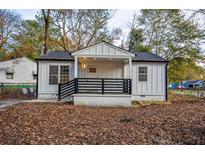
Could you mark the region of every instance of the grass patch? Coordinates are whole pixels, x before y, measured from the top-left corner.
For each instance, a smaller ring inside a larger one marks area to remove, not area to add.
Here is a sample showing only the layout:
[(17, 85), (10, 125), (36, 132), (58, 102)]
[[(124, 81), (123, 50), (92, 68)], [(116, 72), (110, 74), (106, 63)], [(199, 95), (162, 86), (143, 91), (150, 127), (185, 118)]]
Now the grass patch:
[(171, 102), (169, 101), (132, 101), (132, 106), (135, 107), (142, 107), (150, 105), (164, 105), (171, 104)]

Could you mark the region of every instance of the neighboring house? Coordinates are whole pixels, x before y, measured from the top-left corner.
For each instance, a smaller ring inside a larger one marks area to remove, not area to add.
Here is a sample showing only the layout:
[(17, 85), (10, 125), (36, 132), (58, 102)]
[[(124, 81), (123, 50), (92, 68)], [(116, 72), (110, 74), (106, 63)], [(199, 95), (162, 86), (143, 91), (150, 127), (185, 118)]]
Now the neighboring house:
[(21, 57), (23, 58), (11, 59), (13, 60), (4, 61), (0, 62), (0, 83), (35, 83), (37, 78), (37, 64), (31, 60), (25, 57)]
[(189, 80), (187, 81), (183, 81), (182, 85), (186, 88), (188, 89), (197, 88), (205, 88), (205, 81), (201, 80)]
[(37, 98), (58, 98), (59, 100), (63, 99), (74, 98), (74, 104), (87, 105), (98, 105), (102, 106), (106, 105), (111, 106), (115, 105), (120, 106), (131, 106), (131, 100), (136, 101), (167, 101), (167, 67), (168, 61), (150, 52), (130, 52), (105, 42), (102, 42), (72, 53), (65, 51), (57, 51), (49, 52), (38, 59), (36, 58), (38, 71), (37, 94)]

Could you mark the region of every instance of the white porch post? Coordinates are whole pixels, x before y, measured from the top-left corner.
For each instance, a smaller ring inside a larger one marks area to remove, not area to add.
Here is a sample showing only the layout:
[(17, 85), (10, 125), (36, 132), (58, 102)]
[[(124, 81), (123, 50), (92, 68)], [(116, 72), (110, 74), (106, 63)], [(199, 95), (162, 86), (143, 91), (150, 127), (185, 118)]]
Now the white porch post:
[(129, 61), (129, 78), (132, 79), (132, 58), (130, 56)]
[(74, 63), (74, 78), (77, 78), (78, 76), (78, 58), (79, 57), (75, 56)]

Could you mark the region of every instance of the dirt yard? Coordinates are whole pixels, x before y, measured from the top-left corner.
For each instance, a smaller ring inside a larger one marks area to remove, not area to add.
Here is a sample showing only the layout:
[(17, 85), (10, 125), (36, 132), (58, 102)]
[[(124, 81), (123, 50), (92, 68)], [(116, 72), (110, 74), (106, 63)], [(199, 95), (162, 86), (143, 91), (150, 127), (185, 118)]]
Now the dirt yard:
[(205, 144), (205, 100), (198, 100), (190, 97), (178, 95), (171, 95), (170, 98), (172, 103), (164, 105), (151, 105), (143, 107), (122, 108), (118, 107), (95, 107), (75, 106), (64, 104), (43, 104), (39, 103), (23, 104), (19, 104), (9, 108), (4, 111), (0, 111), (0, 144)]

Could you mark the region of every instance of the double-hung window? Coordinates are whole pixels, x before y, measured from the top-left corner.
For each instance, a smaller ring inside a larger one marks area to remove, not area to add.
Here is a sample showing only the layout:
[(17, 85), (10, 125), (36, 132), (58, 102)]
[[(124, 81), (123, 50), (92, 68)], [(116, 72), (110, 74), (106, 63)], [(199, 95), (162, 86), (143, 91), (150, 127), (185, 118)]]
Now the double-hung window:
[(49, 68), (49, 85), (57, 85), (58, 83), (58, 66), (56, 65), (50, 65)]
[(139, 81), (143, 81), (146, 82), (147, 80), (147, 66), (140, 66), (139, 69), (139, 73), (138, 71), (139, 75)]
[(60, 83), (65, 83), (69, 81), (69, 66), (65, 65), (66, 66), (60, 66)]
[(65, 83), (69, 81), (69, 66), (65, 65), (60, 66), (56, 65), (50, 65), (49, 68), (49, 85), (56, 85), (59, 83), (57, 82), (64, 83)]

